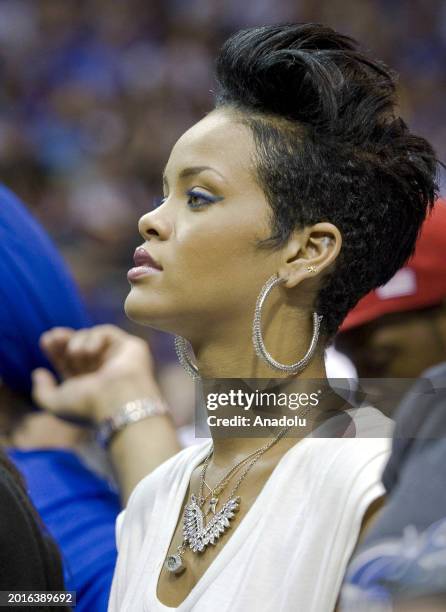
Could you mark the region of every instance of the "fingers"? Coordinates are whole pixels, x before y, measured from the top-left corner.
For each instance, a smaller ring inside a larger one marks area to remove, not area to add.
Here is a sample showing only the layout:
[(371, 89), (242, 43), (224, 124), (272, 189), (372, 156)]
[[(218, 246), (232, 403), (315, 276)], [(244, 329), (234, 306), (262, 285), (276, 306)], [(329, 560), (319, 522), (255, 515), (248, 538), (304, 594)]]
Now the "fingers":
[(76, 331), (72, 329), (59, 327), (44, 333), (41, 338), (41, 346), (56, 369), (64, 378), (96, 371), (101, 365), (106, 351), (111, 347), (118, 345), (127, 335), (117, 327), (110, 325), (100, 325), (94, 327)]
[(104, 352), (108, 349), (119, 347), (122, 342), (128, 335), (116, 326), (108, 324), (100, 325), (94, 327), (89, 330), (91, 334), (91, 342), (97, 345), (100, 344), (100, 350)]
[(32, 384), (33, 382), (32, 395), (33, 401), (42, 408), (50, 412), (56, 412), (58, 407), (57, 394), (58, 385), (55, 376), (50, 371), (43, 368), (38, 368), (32, 372)]
[(67, 346), (70, 363), (81, 372), (90, 372), (95, 370), (100, 367), (105, 359), (109, 358), (113, 351), (119, 351), (123, 342), (129, 335), (113, 325), (98, 325), (98, 326), (77, 332), (70, 340)]
[(71, 370), (73, 374), (84, 374), (93, 371), (99, 367), (100, 363), (100, 359), (104, 346), (104, 339), (91, 329), (77, 331), (70, 339), (66, 348), (66, 358)]
[(90, 412), (92, 405), (91, 399), (94, 394), (94, 375), (88, 375), (81, 377), (73, 377), (59, 385), (54, 375), (50, 371), (43, 368), (38, 368), (32, 372), (32, 397), (34, 402), (46, 411), (62, 418), (76, 423), (85, 422), (91, 422), (92, 418)]
[(63, 327), (56, 327), (42, 334), (39, 343), (41, 348), (57, 371), (64, 377), (69, 376), (70, 374), (70, 369), (66, 359), (66, 350), (69, 340), (75, 333), (74, 329)]

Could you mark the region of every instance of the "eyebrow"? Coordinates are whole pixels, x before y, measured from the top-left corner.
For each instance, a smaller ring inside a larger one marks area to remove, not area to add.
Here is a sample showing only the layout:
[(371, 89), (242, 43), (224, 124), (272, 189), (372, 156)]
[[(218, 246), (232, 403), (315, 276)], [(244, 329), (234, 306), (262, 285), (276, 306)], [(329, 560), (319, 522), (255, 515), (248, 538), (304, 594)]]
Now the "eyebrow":
[[(226, 182), (225, 177), (219, 172), (215, 169), (209, 166), (195, 166), (191, 167), (187, 167), (181, 170), (179, 174), (179, 179), (197, 175), (205, 171), (211, 171), (217, 174), (222, 179)], [(167, 184), (168, 183), (166, 174), (164, 169), (163, 174), (163, 182)]]

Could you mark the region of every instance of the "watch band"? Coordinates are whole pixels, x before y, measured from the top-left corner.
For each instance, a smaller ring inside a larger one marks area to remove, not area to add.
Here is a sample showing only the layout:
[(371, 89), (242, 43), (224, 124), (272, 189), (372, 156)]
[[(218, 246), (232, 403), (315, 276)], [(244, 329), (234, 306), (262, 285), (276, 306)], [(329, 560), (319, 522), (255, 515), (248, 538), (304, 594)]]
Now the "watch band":
[(129, 424), (137, 422), (148, 417), (170, 415), (170, 409), (161, 399), (155, 400), (148, 398), (140, 398), (126, 403), (113, 415), (103, 420), (97, 425), (96, 434), (96, 440), (102, 448), (106, 449), (115, 435)]

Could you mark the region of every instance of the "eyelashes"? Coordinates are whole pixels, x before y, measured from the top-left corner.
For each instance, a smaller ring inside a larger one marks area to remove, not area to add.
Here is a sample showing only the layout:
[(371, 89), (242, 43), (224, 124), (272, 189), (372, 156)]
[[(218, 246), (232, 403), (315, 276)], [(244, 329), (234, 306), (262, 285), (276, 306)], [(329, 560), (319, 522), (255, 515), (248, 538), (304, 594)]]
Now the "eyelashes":
[[(193, 210), (200, 209), (204, 208), (210, 205), (219, 201), (223, 200), (223, 196), (212, 196), (203, 193), (196, 190), (189, 190), (186, 192), (187, 200), (187, 204), (189, 208)], [(167, 197), (159, 196), (153, 198), (153, 209), (154, 209), (162, 205), (167, 199)]]
[(195, 190), (189, 190), (186, 194), (188, 197), (187, 203), (190, 209), (196, 209), (203, 208), (223, 199), (222, 197), (216, 196), (211, 196), (200, 192)]

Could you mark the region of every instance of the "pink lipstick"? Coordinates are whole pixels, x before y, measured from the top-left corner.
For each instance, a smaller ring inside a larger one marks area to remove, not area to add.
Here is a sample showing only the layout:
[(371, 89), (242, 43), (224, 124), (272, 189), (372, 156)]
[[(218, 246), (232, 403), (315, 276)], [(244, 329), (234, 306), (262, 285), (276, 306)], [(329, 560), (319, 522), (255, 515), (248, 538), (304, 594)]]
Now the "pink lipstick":
[(143, 247), (139, 247), (135, 250), (134, 257), (135, 267), (129, 270), (127, 274), (128, 281), (133, 281), (144, 276), (159, 273), (162, 269), (162, 268)]

